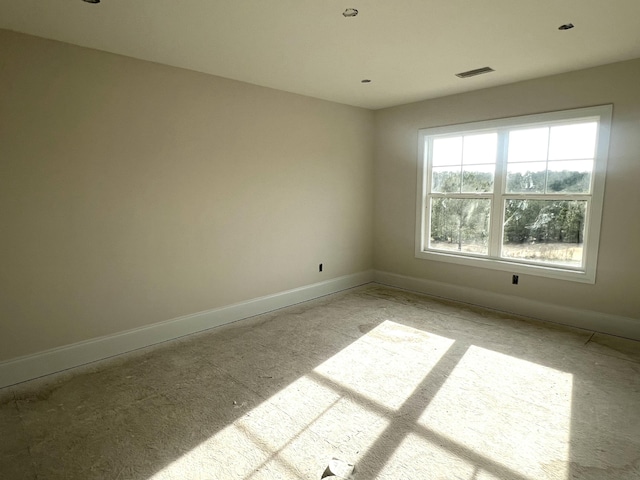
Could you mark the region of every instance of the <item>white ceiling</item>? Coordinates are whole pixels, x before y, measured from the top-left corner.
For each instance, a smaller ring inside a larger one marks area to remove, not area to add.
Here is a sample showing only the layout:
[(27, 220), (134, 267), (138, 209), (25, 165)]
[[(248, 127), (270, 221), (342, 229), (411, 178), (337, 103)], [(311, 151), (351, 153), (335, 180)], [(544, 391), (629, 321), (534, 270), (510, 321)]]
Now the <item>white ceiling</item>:
[[(21, 32), (314, 97), (375, 109), (640, 57), (640, 0), (231, 0), (104, 0), (95, 6), (79, 0), (0, 0), (0, 28)], [(458, 79), (455, 73), (487, 66), (497, 71), (468, 79)], [(341, 12), (350, 7), (360, 10), (356, 18), (344, 18)], [(558, 26), (571, 22), (576, 28), (559, 32)], [(368, 85), (360, 82), (366, 78), (373, 80)]]

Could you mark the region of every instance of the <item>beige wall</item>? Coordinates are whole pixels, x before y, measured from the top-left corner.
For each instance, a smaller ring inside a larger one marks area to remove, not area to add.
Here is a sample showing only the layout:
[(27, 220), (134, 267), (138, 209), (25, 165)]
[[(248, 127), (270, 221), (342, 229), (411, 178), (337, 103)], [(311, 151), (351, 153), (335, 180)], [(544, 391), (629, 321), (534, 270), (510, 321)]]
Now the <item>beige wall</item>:
[[(373, 174), (373, 112), (0, 30), (0, 210), (2, 265), (0, 272), (0, 361), (189, 314), (372, 268)], [(319, 262), (325, 263), (325, 273), (318, 273)]]
[[(554, 304), (640, 319), (640, 59), (571, 73), (376, 111), (374, 264), (376, 269), (408, 276), (482, 290), (494, 294), (504, 294), (545, 301)], [(414, 240), (415, 224), (418, 129), (422, 128), (603, 104), (614, 103), (613, 119), (597, 277), (595, 285), (555, 280), (522, 275), (518, 286), (511, 285), (511, 275), (507, 273), (414, 258)]]
[[(0, 361), (274, 293), (371, 268), (501, 294), (635, 318), (640, 317), (640, 92), (640, 60), (617, 64), (372, 112), (0, 30), (0, 207), (2, 266), (0, 273)], [(414, 255), (417, 130), (421, 128), (607, 103), (615, 104), (598, 272), (595, 286), (521, 275), (520, 285), (512, 287), (508, 273), (416, 259)], [(320, 261), (326, 266), (323, 275), (316, 271)]]

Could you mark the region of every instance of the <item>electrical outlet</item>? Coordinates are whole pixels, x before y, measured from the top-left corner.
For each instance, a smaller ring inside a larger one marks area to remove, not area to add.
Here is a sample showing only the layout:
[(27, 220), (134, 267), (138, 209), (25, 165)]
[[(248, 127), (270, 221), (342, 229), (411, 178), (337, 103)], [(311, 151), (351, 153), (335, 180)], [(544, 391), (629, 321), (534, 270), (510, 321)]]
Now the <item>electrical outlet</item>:
[(324, 264), (320, 263), (318, 269), (319, 272), (322, 272), (323, 270), (323, 265)]
[(518, 285), (519, 277), (519, 276), (514, 274), (513, 276), (512, 274), (512, 284), (514, 285)]

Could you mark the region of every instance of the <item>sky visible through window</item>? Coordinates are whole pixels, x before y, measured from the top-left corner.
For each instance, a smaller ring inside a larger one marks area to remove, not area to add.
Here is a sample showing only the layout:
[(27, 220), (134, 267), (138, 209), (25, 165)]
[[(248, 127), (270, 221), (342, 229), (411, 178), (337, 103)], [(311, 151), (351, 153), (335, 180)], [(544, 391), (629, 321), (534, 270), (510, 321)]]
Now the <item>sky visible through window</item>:
[[(514, 130), (509, 131), (508, 163), (515, 163), (549, 161), (549, 169), (554, 170), (564, 169), (564, 164), (554, 162), (570, 160), (579, 161), (573, 164), (584, 167), (591, 167), (594, 156), (597, 132), (597, 122), (592, 122), (576, 124)], [(493, 132), (450, 137), (436, 138), (433, 143), (432, 166), (437, 167), (484, 164), (495, 164), (497, 151), (497, 134)]]

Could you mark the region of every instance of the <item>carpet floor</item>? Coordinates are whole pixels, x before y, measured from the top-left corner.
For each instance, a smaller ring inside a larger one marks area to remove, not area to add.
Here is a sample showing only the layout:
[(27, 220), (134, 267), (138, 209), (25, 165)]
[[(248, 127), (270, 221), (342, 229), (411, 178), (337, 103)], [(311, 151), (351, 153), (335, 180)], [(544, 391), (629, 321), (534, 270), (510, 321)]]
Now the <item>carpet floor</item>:
[(198, 479), (203, 480), (320, 479), (332, 460), (338, 478), (345, 478), (354, 464), (353, 479), (573, 480), (638, 480), (640, 476), (640, 342), (520, 318), (505, 314), (371, 284), (0, 391), (0, 479), (99, 479), (138, 480)]

